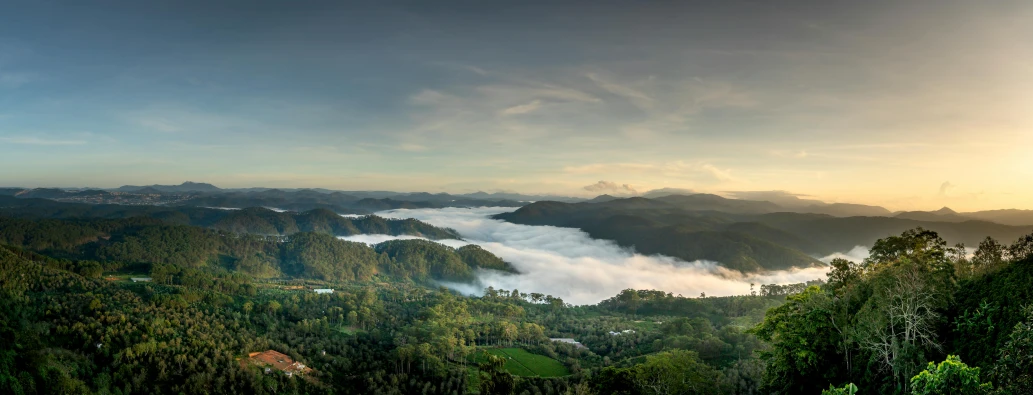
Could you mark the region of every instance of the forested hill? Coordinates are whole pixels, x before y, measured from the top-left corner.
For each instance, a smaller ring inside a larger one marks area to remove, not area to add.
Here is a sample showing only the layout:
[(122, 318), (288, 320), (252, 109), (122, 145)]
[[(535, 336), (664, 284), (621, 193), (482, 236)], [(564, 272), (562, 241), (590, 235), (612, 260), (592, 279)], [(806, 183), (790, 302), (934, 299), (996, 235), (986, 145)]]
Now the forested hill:
[(453, 229), (440, 228), (414, 219), (394, 220), (375, 216), (345, 217), (326, 209), (318, 209), (302, 212), (279, 212), (260, 207), (232, 210), (181, 206), (177, 207), (159, 206), (95, 205), (90, 204), (59, 202), (42, 199), (18, 199), (0, 195), (0, 215), (21, 218), (47, 218), (112, 219), (142, 217), (158, 219), (169, 224), (199, 226), (239, 233), (247, 233), (261, 235), (288, 235), (299, 232), (314, 232), (342, 236), (361, 234), (413, 235), (434, 239), (460, 238)]
[(490, 253), (475, 247), (453, 248), (425, 240), (399, 240), (385, 243), (393, 249), (385, 252), (382, 246), (371, 247), (363, 243), (344, 241), (325, 233), (297, 232), (285, 237), (268, 237), (181, 225), (170, 225), (154, 218), (37, 220), (0, 217), (0, 243), (73, 261), (107, 262), (112, 268), (131, 267), (155, 277), (156, 281), (175, 283), (197, 277), (211, 278), (214, 273), (237, 273), (259, 278), (290, 277), (331, 281), (369, 281), (379, 272), (397, 278), (421, 281), (435, 280), (469, 282), (475, 280), (474, 271), (481, 268), (515, 272), (512, 267)]
[(525, 204), (519, 195), (499, 194), (474, 194), (464, 195), (362, 191), (345, 192), (310, 189), (292, 190), (266, 189), (242, 190), (223, 190), (212, 186), (196, 187), (205, 184), (187, 183), (177, 186), (125, 187), (113, 191), (96, 189), (80, 190), (67, 190), (52, 188), (25, 189), (19, 188), (0, 188), (0, 196), (8, 196), (22, 199), (31, 198), (41, 198), (59, 201), (98, 204), (157, 204), (173, 206), (233, 208), (254, 207), (270, 207), (287, 210), (302, 211), (317, 209), (325, 209), (344, 214), (364, 214), (382, 210), (397, 209), (497, 206), (516, 207)]
[(918, 227), (936, 231), (952, 244), (960, 243), (974, 247), (987, 236), (1010, 242), (1033, 230), (1033, 226), (1013, 226), (975, 220), (960, 222), (934, 222), (892, 217), (835, 217), (830, 215), (771, 211), (777, 207), (768, 202), (746, 201), (722, 198), (714, 195), (694, 195), (690, 196), (671, 196), (653, 199), (637, 198), (606, 200), (593, 203), (566, 203), (546, 201), (530, 204), (510, 213), (498, 214), (495, 218), (526, 225), (547, 225), (579, 228), (595, 238), (608, 239), (646, 254), (664, 254), (690, 261), (702, 259), (716, 261), (730, 268), (747, 272), (795, 267), (806, 267), (820, 264), (813, 257), (848, 251), (856, 246), (872, 246), (877, 239)]

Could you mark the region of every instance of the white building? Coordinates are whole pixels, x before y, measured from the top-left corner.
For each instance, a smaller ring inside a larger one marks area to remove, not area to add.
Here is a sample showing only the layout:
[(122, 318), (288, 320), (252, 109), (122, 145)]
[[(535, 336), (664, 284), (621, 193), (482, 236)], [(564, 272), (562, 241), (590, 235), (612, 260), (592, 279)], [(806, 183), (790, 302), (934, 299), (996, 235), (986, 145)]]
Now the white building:
[(148, 277), (145, 277), (141, 278), (131, 278), (131, 281), (136, 282), (148, 282), (152, 281), (152, 278)]
[(635, 331), (630, 329), (629, 329), (618, 332), (614, 331), (607, 332), (610, 334), (608, 335), (614, 336), (624, 334), (628, 334), (635, 333)]
[(332, 289), (314, 289), (314, 292), (318, 294), (331, 294), (335, 291)]
[(572, 344), (576, 346), (578, 348), (587, 348), (586, 346), (572, 338), (550, 338), (551, 341), (556, 342), (562, 342)]

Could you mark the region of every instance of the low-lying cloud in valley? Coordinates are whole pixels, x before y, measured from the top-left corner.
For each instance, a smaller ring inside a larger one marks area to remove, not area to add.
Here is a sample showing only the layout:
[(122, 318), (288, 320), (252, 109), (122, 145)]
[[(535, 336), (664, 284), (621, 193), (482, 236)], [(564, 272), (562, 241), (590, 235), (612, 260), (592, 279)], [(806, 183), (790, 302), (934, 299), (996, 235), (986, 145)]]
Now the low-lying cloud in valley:
[[(514, 210), (514, 208), (446, 208), (442, 209), (407, 209), (384, 211), (375, 214), (388, 218), (414, 218), (437, 226), (454, 228), (465, 240), (439, 240), (444, 244), (454, 247), (470, 244), (477, 244), (512, 264), (521, 274), (514, 275), (491, 271), (481, 271), (479, 278), (482, 285), (510, 290), (518, 289), (522, 292), (538, 292), (552, 295), (574, 304), (593, 304), (615, 295), (625, 288), (653, 289), (694, 297), (704, 292), (709, 296), (747, 294), (750, 290), (750, 283), (761, 284), (802, 282), (826, 277), (827, 268), (813, 268), (746, 275), (720, 267), (717, 263), (704, 261), (686, 262), (672, 257), (637, 254), (610, 241), (593, 239), (579, 229), (521, 225), (488, 218), (492, 215)], [(372, 243), (411, 236), (360, 235), (341, 238), (348, 240)], [(460, 292), (480, 294), (484, 288), (447, 284)]]
[(825, 263), (829, 263), (835, 259), (840, 258), (857, 263), (861, 262), (868, 258), (870, 254), (869, 248), (865, 246), (857, 246), (846, 252), (837, 252), (818, 259)]

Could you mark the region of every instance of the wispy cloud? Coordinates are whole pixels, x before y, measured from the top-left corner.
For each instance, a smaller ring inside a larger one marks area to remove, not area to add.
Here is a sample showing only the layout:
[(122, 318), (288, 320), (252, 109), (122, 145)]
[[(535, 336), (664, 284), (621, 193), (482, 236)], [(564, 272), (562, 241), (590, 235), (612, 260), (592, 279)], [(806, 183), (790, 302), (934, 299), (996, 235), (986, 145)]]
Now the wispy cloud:
[(400, 150), (410, 152), (421, 152), (429, 150), (427, 147), (422, 145), (409, 143), (405, 143), (396, 147)]
[(501, 114), (506, 115), (513, 115), (526, 114), (534, 111), (541, 107), (541, 100), (533, 100), (533, 101), (515, 106), (509, 107), (501, 111)]
[(596, 73), (589, 73), (585, 75), (598, 86), (614, 95), (621, 96), (634, 102), (643, 107), (650, 107), (654, 101), (653, 97), (637, 89), (627, 85), (617, 83)]

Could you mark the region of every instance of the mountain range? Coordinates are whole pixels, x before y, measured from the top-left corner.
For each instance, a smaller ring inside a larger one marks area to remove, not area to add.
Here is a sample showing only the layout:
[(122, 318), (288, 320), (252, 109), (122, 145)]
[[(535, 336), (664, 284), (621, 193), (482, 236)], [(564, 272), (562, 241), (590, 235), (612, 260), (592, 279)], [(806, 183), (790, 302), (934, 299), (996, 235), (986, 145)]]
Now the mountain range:
[[(496, 219), (527, 225), (546, 225), (579, 228), (595, 238), (607, 239), (645, 254), (663, 254), (689, 261), (704, 260), (718, 262), (727, 267), (745, 272), (818, 266), (823, 264), (817, 258), (851, 250), (856, 246), (872, 246), (876, 240), (918, 227), (936, 231), (951, 244), (960, 243), (973, 247), (988, 236), (1007, 244), (1033, 231), (1033, 225), (1004, 224), (975, 218), (969, 215), (991, 216), (987, 212), (959, 214), (947, 209), (930, 212), (912, 212), (886, 216), (837, 216), (824, 213), (793, 212), (773, 202), (736, 199), (707, 194), (669, 195), (651, 199), (642, 197), (622, 198), (599, 198), (580, 203), (538, 202), (526, 205), (515, 211), (496, 215)], [(996, 217), (1005, 217), (1012, 212), (994, 213)]]

